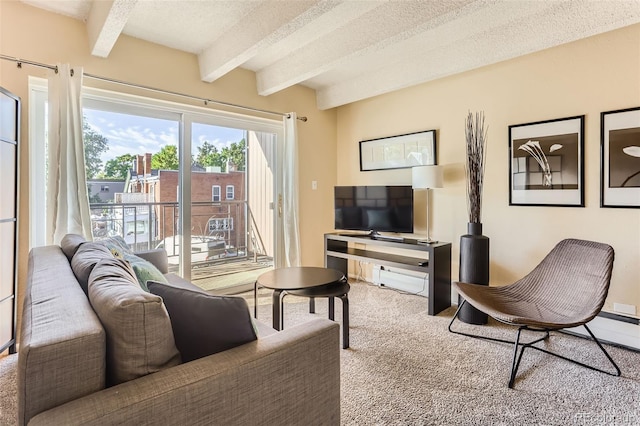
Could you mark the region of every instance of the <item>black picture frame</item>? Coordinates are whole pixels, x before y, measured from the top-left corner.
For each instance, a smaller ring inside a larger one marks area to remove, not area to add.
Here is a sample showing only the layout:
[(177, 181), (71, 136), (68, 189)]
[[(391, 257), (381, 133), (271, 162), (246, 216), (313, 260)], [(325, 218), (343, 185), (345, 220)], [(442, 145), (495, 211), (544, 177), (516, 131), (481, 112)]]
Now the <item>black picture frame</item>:
[(585, 192), (584, 185), (584, 127), (585, 115), (576, 116), (514, 125), (509, 126), (509, 206), (539, 206), (584, 207)]
[(601, 112), (601, 142), (600, 207), (631, 208), (640, 208), (640, 107)]
[(360, 171), (369, 171), (395, 169), (407, 168), (422, 165), (437, 165), (436, 138), (436, 130), (428, 130), (393, 136), (359, 141)]

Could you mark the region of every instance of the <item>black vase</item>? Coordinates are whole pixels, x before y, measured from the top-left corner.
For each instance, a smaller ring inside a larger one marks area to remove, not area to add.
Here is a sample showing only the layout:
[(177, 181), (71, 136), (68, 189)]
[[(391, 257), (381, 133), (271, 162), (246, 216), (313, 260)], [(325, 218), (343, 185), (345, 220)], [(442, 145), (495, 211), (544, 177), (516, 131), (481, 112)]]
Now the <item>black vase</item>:
[[(489, 238), (482, 234), (482, 223), (468, 223), (468, 234), (461, 236), (460, 243), (460, 256), (459, 281), (461, 282), (485, 285), (489, 285)], [(472, 306), (467, 302), (459, 312), (458, 318), (465, 323), (474, 324), (487, 324), (487, 314), (483, 313)], [(462, 303), (463, 298), (459, 296), (458, 304)]]

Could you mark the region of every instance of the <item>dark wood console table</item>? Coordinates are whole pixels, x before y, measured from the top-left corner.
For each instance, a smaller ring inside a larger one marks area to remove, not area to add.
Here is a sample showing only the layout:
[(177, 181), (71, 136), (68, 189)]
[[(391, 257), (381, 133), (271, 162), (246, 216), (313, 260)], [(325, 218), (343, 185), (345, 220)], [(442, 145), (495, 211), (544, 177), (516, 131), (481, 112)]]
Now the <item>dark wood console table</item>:
[[(341, 271), (348, 277), (348, 260), (363, 261), (389, 267), (395, 267), (407, 270), (422, 272), (428, 274), (428, 315), (435, 315), (451, 306), (451, 244), (443, 242), (428, 244), (421, 243), (420, 240), (406, 238), (395, 241), (371, 237), (363, 234), (329, 233), (324, 236), (325, 267)], [(375, 247), (385, 247), (406, 250), (411, 250), (410, 254), (397, 254), (377, 251)], [(356, 243), (366, 245), (365, 249), (353, 247)]]

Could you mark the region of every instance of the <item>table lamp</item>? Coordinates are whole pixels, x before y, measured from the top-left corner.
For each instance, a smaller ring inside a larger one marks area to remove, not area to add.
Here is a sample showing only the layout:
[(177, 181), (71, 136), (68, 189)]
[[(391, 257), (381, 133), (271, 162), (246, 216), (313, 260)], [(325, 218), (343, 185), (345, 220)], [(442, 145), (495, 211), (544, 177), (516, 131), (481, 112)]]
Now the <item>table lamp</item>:
[(435, 188), (441, 188), (443, 185), (443, 170), (442, 166), (432, 165), (426, 165), (422, 166), (417, 166), (412, 168), (412, 186), (414, 190), (419, 189), (427, 189), (427, 207), (426, 211), (427, 219), (427, 236), (426, 243), (436, 243), (437, 241), (431, 239), (429, 233), (429, 219), (430, 197), (430, 189)]

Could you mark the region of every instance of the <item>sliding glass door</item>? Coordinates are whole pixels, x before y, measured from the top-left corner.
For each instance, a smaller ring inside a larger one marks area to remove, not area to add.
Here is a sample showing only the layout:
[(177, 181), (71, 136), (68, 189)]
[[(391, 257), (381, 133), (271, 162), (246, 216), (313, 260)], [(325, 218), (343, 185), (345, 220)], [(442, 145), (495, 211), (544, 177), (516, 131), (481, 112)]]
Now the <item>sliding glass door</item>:
[[(277, 154), (284, 135), (281, 121), (261, 119), (109, 92), (87, 89), (84, 101), (84, 137), (93, 237), (97, 239), (120, 235), (134, 251), (163, 248), (168, 252), (170, 270), (206, 289), (215, 292), (232, 292), (249, 288), (258, 274), (272, 267), (279, 251), (277, 238), (279, 223), (275, 214), (279, 183)], [(46, 169), (46, 85), (34, 84), (32, 88), (31, 130), (34, 154), (31, 160), (32, 194), (46, 194), (44, 174)], [(44, 215), (32, 216), (32, 246), (44, 244)], [(45, 206), (44, 197), (32, 198), (32, 210)]]

